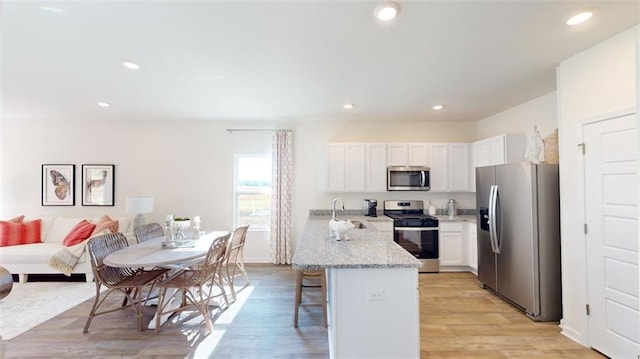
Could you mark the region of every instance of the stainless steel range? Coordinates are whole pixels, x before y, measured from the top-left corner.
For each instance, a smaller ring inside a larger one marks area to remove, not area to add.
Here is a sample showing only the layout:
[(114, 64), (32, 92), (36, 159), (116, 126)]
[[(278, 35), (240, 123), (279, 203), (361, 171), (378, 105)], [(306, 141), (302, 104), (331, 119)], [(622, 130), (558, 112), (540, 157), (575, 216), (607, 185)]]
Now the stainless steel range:
[(424, 205), (423, 201), (408, 200), (406, 201), (384, 201), (383, 208), (383, 213), (394, 220), (394, 241), (423, 262), (423, 266), (418, 270), (421, 272), (439, 272), (439, 240), (438, 236), (439, 228), (439, 222), (437, 218), (424, 213)]

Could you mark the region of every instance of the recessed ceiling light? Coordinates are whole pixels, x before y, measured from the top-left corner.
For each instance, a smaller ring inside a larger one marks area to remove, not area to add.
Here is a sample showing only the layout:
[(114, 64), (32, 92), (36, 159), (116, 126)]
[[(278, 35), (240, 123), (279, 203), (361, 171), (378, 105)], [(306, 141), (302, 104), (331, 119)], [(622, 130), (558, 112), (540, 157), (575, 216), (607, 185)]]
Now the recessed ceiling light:
[(567, 20), (566, 24), (571, 26), (579, 24), (588, 20), (593, 16), (593, 13), (589, 11), (585, 12), (583, 12), (576, 15)]
[(354, 108), (354, 104), (350, 103), (347, 103), (346, 105), (345, 103), (343, 107), (346, 109), (350, 109)]
[(140, 66), (134, 62), (129, 60), (123, 60), (122, 63), (123, 66), (129, 69), (132, 69), (136, 70), (140, 68)]
[(105, 108), (110, 107), (110, 104), (109, 103), (100, 101), (101, 102), (97, 102), (97, 104), (99, 107), (103, 107)]
[(434, 110), (440, 110), (444, 108), (444, 106), (442, 105), (435, 105), (431, 108)]
[(382, 21), (387, 21), (391, 20), (396, 17), (400, 10), (400, 5), (396, 2), (385, 2), (376, 7), (374, 11), (374, 14), (376, 18)]

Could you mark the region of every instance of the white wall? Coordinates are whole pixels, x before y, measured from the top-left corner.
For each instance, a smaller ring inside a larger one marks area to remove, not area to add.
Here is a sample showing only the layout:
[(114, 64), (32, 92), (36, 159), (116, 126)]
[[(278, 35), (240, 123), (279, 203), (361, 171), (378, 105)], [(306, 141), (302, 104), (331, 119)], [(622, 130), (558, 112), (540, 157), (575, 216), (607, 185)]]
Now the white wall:
[(557, 103), (557, 92), (554, 91), (540, 97), (480, 120), (476, 124), (477, 138), (482, 139), (505, 133), (526, 133), (533, 130), (533, 126), (537, 126), (540, 134), (544, 138), (553, 133), (558, 126), (557, 112), (558, 108)]
[[(35, 122), (4, 120), (1, 141), (2, 191), (5, 195), (2, 204), (2, 214), (6, 217), (22, 214), (34, 215), (97, 216), (104, 214), (125, 215), (125, 200), (127, 196), (154, 196), (154, 213), (146, 215), (147, 222), (162, 222), (166, 214), (171, 213), (180, 216), (201, 215), (204, 229), (233, 229), (233, 152), (262, 153), (271, 151), (271, 133), (227, 133), (225, 122), (195, 121), (152, 122), (134, 121), (99, 122), (95, 121)], [(76, 164), (76, 205), (65, 207), (41, 206), (41, 164)], [(115, 207), (95, 207), (81, 206), (81, 164), (115, 164)], [(246, 259), (257, 256), (248, 244)], [(266, 240), (262, 234), (255, 244), (263, 248)], [(250, 233), (248, 238), (257, 237), (257, 233)]]
[(580, 142), (579, 129), (581, 120), (597, 115), (607, 113), (636, 105), (636, 74), (638, 63), (636, 56), (640, 27), (636, 26), (562, 62), (557, 70), (559, 102), (559, 140), (561, 184), (561, 214), (563, 297), (563, 318), (561, 325), (564, 334), (586, 345), (588, 341), (587, 322), (585, 311), (587, 285), (585, 276), (586, 270), (584, 237), (582, 231), (581, 217), (576, 206), (578, 196), (582, 195), (575, 186), (581, 175), (577, 167), (581, 154), (576, 144)]
[[(295, 191), (293, 201), (294, 219), (294, 239), (300, 238), (310, 209), (329, 209), (333, 198), (339, 196), (344, 197), (346, 209), (361, 209), (363, 198), (390, 199), (433, 199), (436, 204), (443, 205), (448, 198), (457, 198), (461, 208), (473, 208), (475, 200), (473, 193), (455, 194), (426, 194), (388, 193), (346, 194), (326, 193), (322, 191), (325, 146), (327, 142), (441, 142), (469, 142), (475, 140), (475, 122), (390, 121), (298, 121), (294, 122), (172, 121), (120, 121), (102, 122), (87, 120), (52, 122), (45, 120), (33, 122), (4, 119), (0, 145), (0, 190), (4, 195), (4, 201), (0, 202), (0, 219), (20, 214), (37, 215), (98, 216), (103, 214), (124, 215), (126, 196), (154, 196), (154, 213), (147, 215), (147, 221), (162, 222), (166, 214), (170, 213), (181, 216), (201, 215), (203, 229), (233, 229), (233, 153), (248, 153), (271, 152), (271, 132), (227, 132), (227, 128), (286, 128), (294, 130)], [(76, 205), (72, 207), (44, 207), (40, 205), (41, 165), (46, 163), (76, 164), (76, 182), (81, 180), (80, 169), (82, 164), (115, 164), (115, 207), (81, 207), (80, 188), (76, 187)], [(252, 232), (247, 236), (246, 261), (268, 261), (268, 234)]]

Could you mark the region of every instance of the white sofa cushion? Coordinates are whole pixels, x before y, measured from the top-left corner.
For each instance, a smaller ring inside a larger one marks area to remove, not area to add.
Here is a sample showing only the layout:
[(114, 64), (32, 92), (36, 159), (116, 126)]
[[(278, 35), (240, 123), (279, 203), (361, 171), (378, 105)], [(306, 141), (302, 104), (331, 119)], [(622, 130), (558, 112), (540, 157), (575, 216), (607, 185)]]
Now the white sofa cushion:
[(62, 243), (67, 234), (80, 222), (86, 218), (76, 218), (56, 217), (51, 228), (48, 232), (46, 236), (42, 240), (43, 242), (54, 243)]
[[(63, 248), (60, 243), (37, 243), (35, 244), (30, 244), (2, 247), (0, 254), (2, 264), (47, 264), (54, 254)], [(83, 253), (79, 262), (85, 262), (85, 253)]]

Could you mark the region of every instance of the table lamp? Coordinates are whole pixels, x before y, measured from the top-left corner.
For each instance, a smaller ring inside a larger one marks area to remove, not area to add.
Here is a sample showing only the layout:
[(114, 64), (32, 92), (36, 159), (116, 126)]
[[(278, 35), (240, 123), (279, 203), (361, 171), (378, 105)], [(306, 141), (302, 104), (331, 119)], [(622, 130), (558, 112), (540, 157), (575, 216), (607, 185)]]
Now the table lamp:
[(153, 197), (126, 197), (126, 213), (133, 213), (137, 214), (134, 220), (134, 229), (144, 224), (145, 220), (143, 213), (153, 213)]

